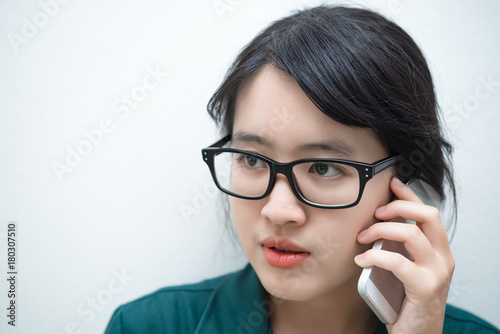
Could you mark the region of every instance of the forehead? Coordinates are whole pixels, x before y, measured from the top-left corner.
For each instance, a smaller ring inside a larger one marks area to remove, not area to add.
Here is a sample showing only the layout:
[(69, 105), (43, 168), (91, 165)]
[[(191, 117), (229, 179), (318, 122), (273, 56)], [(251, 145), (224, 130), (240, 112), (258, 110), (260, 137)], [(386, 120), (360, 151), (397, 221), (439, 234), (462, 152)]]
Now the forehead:
[(319, 149), (323, 144), (335, 142), (339, 145), (351, 148), (355, 158), (361, 161), (372, 162), (387, 156), (387, 152), (371, 129), (352, 127), (339, 123), (321, 112), (302, 90), (293, 77), (283, 71), (268, 65), (263, 67), (256, 76), (241, 89), (237, 98), (233, 128), (233, 138), (243, 137), (247, 138), (252, 137), (261, 139), (259, 144), (278, 155), (292, 154), (305, 147)]

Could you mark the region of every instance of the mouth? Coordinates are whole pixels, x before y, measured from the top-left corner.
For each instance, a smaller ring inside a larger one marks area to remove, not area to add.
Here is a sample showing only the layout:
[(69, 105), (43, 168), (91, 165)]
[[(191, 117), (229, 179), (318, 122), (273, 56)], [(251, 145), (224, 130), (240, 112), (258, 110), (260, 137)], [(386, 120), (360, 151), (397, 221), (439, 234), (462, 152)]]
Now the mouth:
[(310, 255), (310, 252), (286, 238), (281, 237), (271, 236), (263, 241), (261, 245), (263, 250), (265, 260), (272, 266), (282, 269), (290, 269), (299, 267), (303, 265)]
[(270, 247), (270, 248), (280, 252), (294, 254), (300, 254), (305, 252), (296, 251), (284, 248), (280, 248)]

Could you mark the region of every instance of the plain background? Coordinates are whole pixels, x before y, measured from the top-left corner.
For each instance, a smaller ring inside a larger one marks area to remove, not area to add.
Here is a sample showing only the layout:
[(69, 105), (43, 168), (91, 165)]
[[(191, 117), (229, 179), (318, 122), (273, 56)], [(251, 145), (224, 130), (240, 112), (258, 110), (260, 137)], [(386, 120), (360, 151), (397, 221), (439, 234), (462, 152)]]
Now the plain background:
[[(205, 111), (207, 101), (221, 81), (234, 56), (262, 27), (294, 10), (315, 5), (322, 1), (268, 1), (232, 0), (210, 1), (50, 0), (3, 0), (0, 5), (0, 269), (0, 333), (102, 333), (115, 307), (164, 286), (194, 282), (239, 269), (247, 262), (242, 252), (226, 235), (208, 169), (201, 159), (200, 149), (216, 141), (218, 133)], [(391, 17), (416, 39), (430, 63), (447, 125), (447, 134), (455, 146), (454, 165), (459, 188), (459, 220), (452, 246), (457, 265), (448, 301), (473, 312), (500, 326), (500, 308), (498, 196), (498, 154), (500, 114), (500, 4), (497, 0), (467, 1), (382, 0), (356, 2)], [(17, 327), (7, 326), (6, 245), (7, 225), (11, 220), (18, 223)], [(79, 162), (73, 157), (73, 168), (58, 178), (52, 166), (65, 163), (69, 151), (78, 149), (86, 154)], [(161, 72), (155, 81), (143, 81), (151, 71)], [(109, 131), (100, 138), (94, 130), (101, 125)], [(94, 144), (87, 146), (85, 133), (94, 133)], [(128, 108), (123, 100), (128, 96), (136, 96)]]

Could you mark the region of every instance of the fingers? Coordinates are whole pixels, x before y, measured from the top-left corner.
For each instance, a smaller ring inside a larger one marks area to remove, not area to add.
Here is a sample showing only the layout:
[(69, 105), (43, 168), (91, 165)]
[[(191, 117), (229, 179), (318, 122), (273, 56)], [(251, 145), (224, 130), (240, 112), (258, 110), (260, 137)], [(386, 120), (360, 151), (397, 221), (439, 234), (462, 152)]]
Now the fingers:
[[(403, 269), (393, 266), (396, 260), (399, 264), (414, 265), (429, 268), (445, 267), (448, 272), (452, 273), (454, 269), (454, 262), (449, 245), (446, 231), (442, 223), (438, 209), (425, 205), (411, 189), (396, 178), (392, 178), (390, 187), (398, 199), (384, 206), (378, 208), (375, 213), (376, 218), (386, 222), (376, 223), (358, 234), (358, 242), (368, 244), (380, 239), (393, 240), (402, 242), (407, 250), (413, 258), (413, 263), (399, 254), (373, 256), (369, 250), (356, 259), (356, 263), (370, 266), (381, 260), (379, 264), (388, 270), (395, 270), (395, 274)], [(417, 222), (417, 224), (410, 224), (394, 222), (402, 218)]]
[(449, 284), (452, 273), (439, 261), (430, 261), (434, 263), (418, 264), (410, 260), (403, 255), (395, 252), (377, 249), (370, 249), (364, 253), (356, 256), (354, 260), (357, 265), (364, 268), (374, 266), (390, 271), (404, 284), (407, 297), (411, 297), (414, 300), (427, 300), (439, 291), (445, 289)]
[(417, 225), (438, 253), (447, 256), (449, 252), (449, 245), (445, 227), (442, 222), (439, 211), (437, 208), (423, 204), (416, 194), (411, 189), (396, 178), (391, 179), (391, 188), (395, 194), (399, 199), (377, 209), (374, 216), (383, 221), (389, 221), (398, 217), (402, 217), (417, 222)]
[[(403, 255), (396, 252), (394, 248), (382, 249), (370, 249), (355, 257), (356, 264), (362, 267), (376, 266), (392, 272), (405, 286), (406, 301), (392, 330), (400, 332), (402, 328), (406, 329), (417, 320), (430, 316), (436, 318), (435, 329), (439, 330), (440, 320), (444, 314), (449, 285), (454, 269), (454, 262), (449, 245), (447, 235), (438, 210), (431, 206), (425, 205), (411, 189), (395, 178), (390, 182), (390, 187), (397, 199), (390, 203), (377, 209), (374, 216), (383, 222), (374, 224), (358, 234), (357, 241), (363, 244), (368, 244), (380, 239), (391, 240), (402, 242), (413, 260), (407, 258)], [(436, 298), (440, 301), (437, 309), (430, 310), (428, 305), (436, 305)], [(402, 219), (415, 221), (416, 224), (396, 222)]]
[(361, 267), (366, 267), (375, 266), (392, 272), (401, 282), (411, 282), (416, 279), (418, 279), (415, 274), (416, 273), (415, 266), (412, 262), (401, 254), (389, 251), (371, 249), (357, 256), (354, 259), (357, 265)]
[(390, 185), (392, 190), (394, 194), (398, 199), (411, 201), (419, 203), (423, 203), (422, 202), (418, 196), (411, 190), (411, 188), (406, 185), (396, 177), (392, 177)]
[(412, 224), (392, 223), (377, 223), (368, 229), (363, 231), (358, 234), (358, 241), (361, 243), (371, 243), (377, 240), (382, 239), (398, 241), (403, 243), (406, 249), (412, 256), (416, 264), (427, 262), (436, 261), (436, 254), (431, 244), (428, 239), (424, 234), (417, 226)]

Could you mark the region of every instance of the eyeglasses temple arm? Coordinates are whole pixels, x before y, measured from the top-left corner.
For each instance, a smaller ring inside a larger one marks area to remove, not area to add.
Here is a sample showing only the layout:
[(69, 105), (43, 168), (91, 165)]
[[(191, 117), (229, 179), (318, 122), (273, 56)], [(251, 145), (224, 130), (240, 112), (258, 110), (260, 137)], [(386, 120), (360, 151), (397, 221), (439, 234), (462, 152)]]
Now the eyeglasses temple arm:
[(376, 175), (377, 174), (390, 167), (401, 160), (401, 157), (399, 156), (393, 156), (395, 157), (388, 158), (381, 161), (375, 164), (374, 164), (372, 176)]
[(229, 134), (223, 138), (212, 145), (209, 147), (221, 147), (225, 145), (231, 138), (231, 134)]

